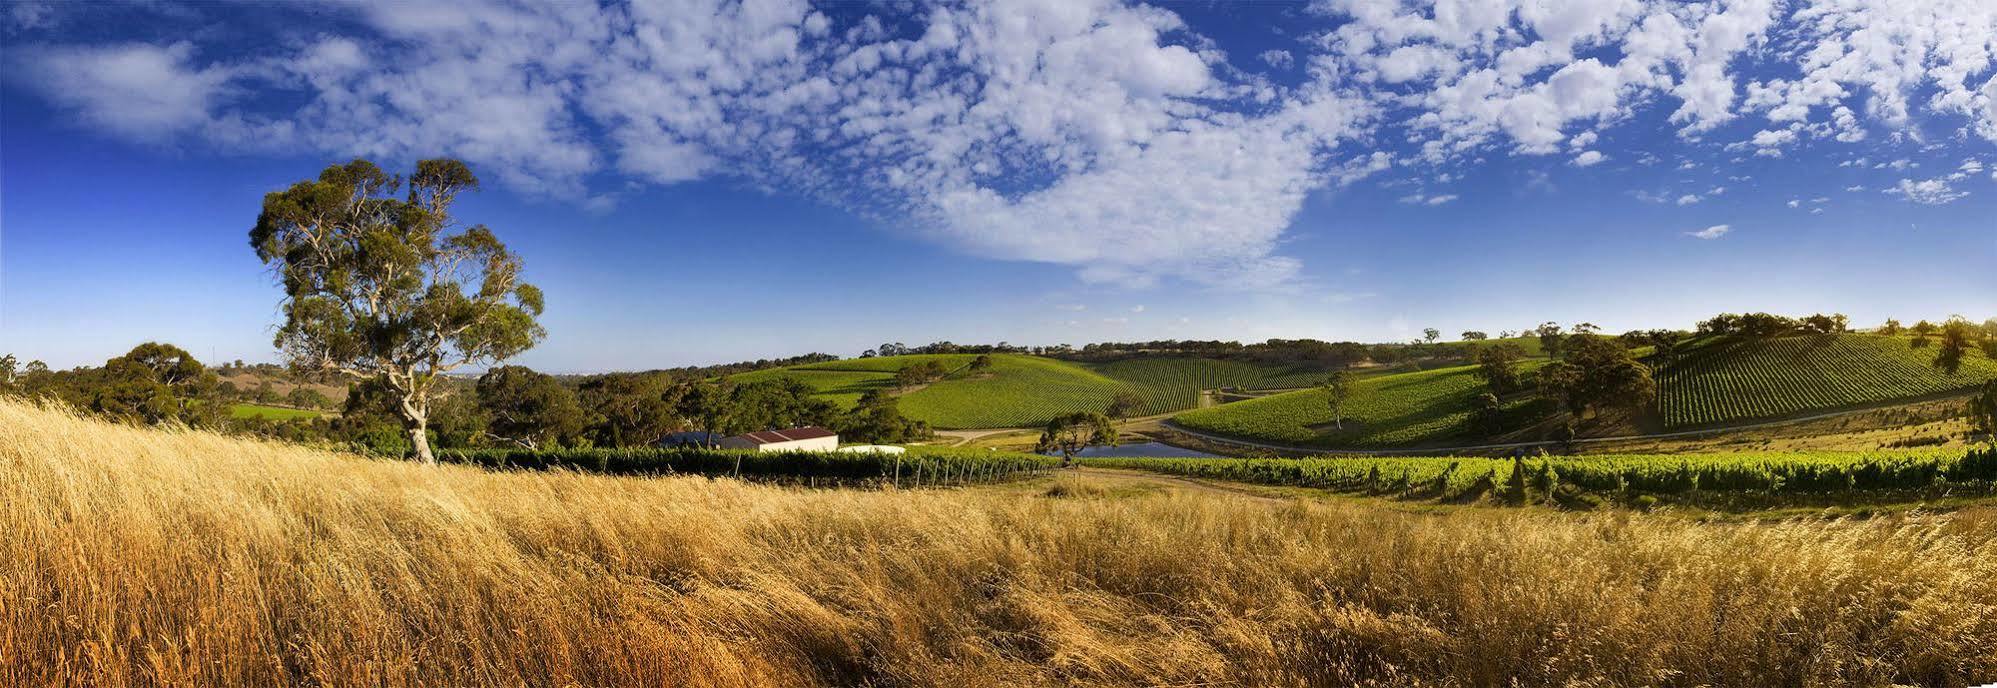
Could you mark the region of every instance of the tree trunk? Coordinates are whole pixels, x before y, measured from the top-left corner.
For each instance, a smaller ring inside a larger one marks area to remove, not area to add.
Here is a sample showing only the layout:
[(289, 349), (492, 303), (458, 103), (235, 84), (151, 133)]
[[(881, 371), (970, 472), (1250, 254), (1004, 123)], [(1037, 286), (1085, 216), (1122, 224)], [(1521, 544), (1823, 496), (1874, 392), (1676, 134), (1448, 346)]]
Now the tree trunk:
[(412, 457), (426, 465), (435, 465), (437, 461), (431, 449), (427, 436), (427, 424), (426, 419), (416, 419), (406, 423), (412, 448), (411, 453)]

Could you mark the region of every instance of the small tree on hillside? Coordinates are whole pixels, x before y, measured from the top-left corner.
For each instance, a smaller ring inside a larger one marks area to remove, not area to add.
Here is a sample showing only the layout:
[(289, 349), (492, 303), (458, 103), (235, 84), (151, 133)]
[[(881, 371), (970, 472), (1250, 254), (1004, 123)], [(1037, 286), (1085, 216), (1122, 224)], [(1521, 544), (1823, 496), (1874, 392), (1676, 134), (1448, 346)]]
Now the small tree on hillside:
[(1558, 324), (1549, 321), (1532, 330), (1532, 334), (1538, 338), (1544, 352), (1549, 358), (1558, 359), (1562, 352), (1562, 347), (1566, 336)]
[(1481, 348), (1477, 352), (1474, 359), (1478, 366), (1476, 373), (1494, 393), (1503, 394), (1516, 390), (1522, 384), (1517, 365), (1525, 356), (1524, 349), (1515, 344), (1507, 342)]
[(1478, 331), (1466, 331), (1461, 334), (1461, 339), (1465, 341), (1482, 341), (1488, 339), (1488, 335), (1484, 332)]
[(1979, 394), (1972, 398), (1966, 410), (1973, 429), (1982, 435), (1993, 447), (1997, 447), (1997, 379), (1986, 383)]
[(1941, 328), (1940, 345), (1932, 366), (1951, 375), (1958, 373), (1971, 344), (1971, 340), (1974, 335), (1973, 326), (1966, 320), (1960, 317), (1955, 317), (1948, 320)]
[(1571, 340), (1566, 359), (1546, 365), (1539, 372), (1541, 391), (1549, 398), (1559, 401), (1576, 417), (1583, 416), (1588, 410), (1612, 407), (1639, 407), (1655, 397), (1656, 386), (1648, 368), (1634, 358), (1626, 346), (1614, 339), (1592, 335), (1581, 335)]
[(1920, 320), (1908, 330), (1915, 335), (1921, 337), (1925, 337), (1934, 333), (1938, 330), (1937, 326), (1926, 320)]
[(1432, 344), (1440, 338), (1441, 332), (1435, 328), (1425, 328), (1423, 331), (1424, 341), (1425, 343)]
[(1888, 318), (1882, 326), (1877, 329), (1877, 334), (1888, 335), (1899, 335), (1904, 329), (1901, 323), (1896, 319)]
[(1325, 402), (1332, 415), (1335, 427), (1341, 429), (1345, 408), (1354, 393), (1354, 376), (1350, 371), (1342, 370), (1332, 373), (1317, 386), (1325, 397)]
[(1123, 420), (1135, 414), (1143, 406), (1143, 399), (1133, 391), (1125, 389), (1116, 392), (1106, 409), (1106, 415), (1117, 420)]
[[(456, 160), (424, 160), (408, 179), (386, 174), (371, 162), (358, 160), (328, 167), (316, 178), (267, 195), (249, 240), (258, 257), (275, 272), (284, 290), (284, 320), (274, 341), (296, 369), (337, 373), (355, 379), (381, 378), (397, 398), (394, 410), (408, 436), (413, 456), (426, 463), (436, 462), (427, 437), (430, 403), (438, 380), (450, 370), (502, 361), (528, 349), (545, 335), (536, 320), (544, 308), (541, 290), (520, 280), (521, 261), (482, 224), (458, 231), (449, 210), (459, 193), (479, 187), (469, 168)], [(407, 183), (407, 196), (396, 197)]]
[(1118, 438), (1116, 430), (1108, 417), (1100, 413), (1079, 412), (1058, 417), (1049, 422), (1035, 449), (1040, 452), (1060, 452), (1064, 459), (1064, 465), (1070, 464), (1074, 454), (1089, 446), (1096, 445), (1116, 446)]
[(971, 361), (968, 367), (969, 372), (980, 373), (989, 370), (993, 364), (993, 358), (988, 354), (980, 354)]

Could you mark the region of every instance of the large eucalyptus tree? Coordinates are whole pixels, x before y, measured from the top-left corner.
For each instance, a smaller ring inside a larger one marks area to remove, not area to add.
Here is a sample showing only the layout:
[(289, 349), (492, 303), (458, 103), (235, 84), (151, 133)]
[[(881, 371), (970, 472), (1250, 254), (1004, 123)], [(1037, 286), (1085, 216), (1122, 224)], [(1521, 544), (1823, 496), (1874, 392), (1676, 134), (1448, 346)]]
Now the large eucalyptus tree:
[(424, 160), (408, 179), (386, 173), (369, 161), (359, 159), (327, 167), (318, 177), (267, 195), (249, 241), (260, 259), (271, 267), (284, 291), (283, 316), (274, 341), (295, 368), (335, 372), (356, 380), (378, 380), (393, 391), (394, 409), (408, 433), (415, 459), (435, 463), (426, 434), (432, 393), (440, 376), (463, 367), (495, 364), (534, 346), (545, 334), (536, 320), (544, 308), (540, 290), (520, 280), (521, 262), (483, 224), (460, 228), (449, 212), (458, 195), (479, 186), (468, 166), (456, 160)]

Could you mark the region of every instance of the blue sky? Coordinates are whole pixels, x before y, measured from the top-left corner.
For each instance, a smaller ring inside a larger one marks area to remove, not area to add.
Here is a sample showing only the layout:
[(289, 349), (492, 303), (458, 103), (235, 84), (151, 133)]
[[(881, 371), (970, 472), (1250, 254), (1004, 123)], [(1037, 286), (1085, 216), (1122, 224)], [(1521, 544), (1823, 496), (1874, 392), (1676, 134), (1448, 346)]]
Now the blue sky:
[(206, 358), (269, 360), (279, 294), (245, 242), (262, 194), (359, 155), (399, 171), (428, 156), (465, 158), (487, 183), (457, 214), (496, 229), (548, 294), (547, 340), (520, 362), (552, 371), (635, 369), (822, 351), (849, 356), (882, 341), (1058, 343), (1162, 338), (1398, 340), (1428, 328), (1501, 332), (1552, 320), (1623, 328), (1681, 326), (1717, 311), (1847, 312), (1858, 322), (1997, 313), (1997, 6), (1976, 0), (1880, 3), (1846, 0), (1527, 2), (1520, 0), (1334, 0), (1308, 4), (1059, 2), (812, 4), (782, 0), (721, 4), (692, 0), (634, 5), (316, 2), (275, 5), (14, 2), (0, 21), (0, 349), (63, 366), (100, 362), (147, 338), (175, 342)]

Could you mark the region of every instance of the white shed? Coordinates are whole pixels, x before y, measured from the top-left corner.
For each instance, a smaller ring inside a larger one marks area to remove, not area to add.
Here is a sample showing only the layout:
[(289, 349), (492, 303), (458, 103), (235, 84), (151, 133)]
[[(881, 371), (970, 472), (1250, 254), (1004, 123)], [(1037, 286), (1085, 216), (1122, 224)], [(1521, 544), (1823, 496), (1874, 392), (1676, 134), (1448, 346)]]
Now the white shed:
[(725, 449), (751, 449), (759, 451), (835, 451), (838, 447), (838, 435), (825, 428), (812, 426), (797, 428), (760, 431), (723, 438), (716, 444)]

